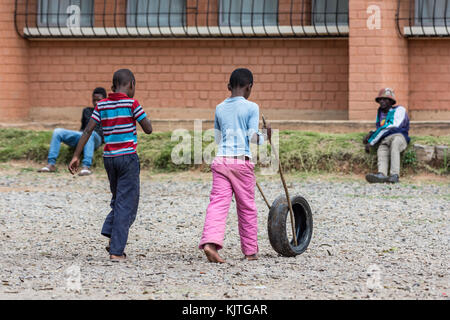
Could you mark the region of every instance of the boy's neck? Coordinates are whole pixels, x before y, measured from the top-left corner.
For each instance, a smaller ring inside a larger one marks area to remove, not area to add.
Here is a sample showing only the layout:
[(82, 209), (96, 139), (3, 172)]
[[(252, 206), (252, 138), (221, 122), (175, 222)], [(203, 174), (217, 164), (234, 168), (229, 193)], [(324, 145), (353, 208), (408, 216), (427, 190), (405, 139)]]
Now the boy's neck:
[(116, 89), (114, 92), (114, 93), (119, 94), (123, 94), (127, 96), (128, 96), (128, 90), (127, 90), (123, 88), (118, 88), (120, 89)]
[(233, 90), (231, 93), (231, 94), (230, 98), (241, 97), (245, 98), (244, 92), (240, 90)]
[(229, 87), (230, 92), (231, 90), (231, 96), (230, 98), (238, 97), (242, 97), (247, 100), (250, 95), (249, 92), (250, 92), (248, 86), (243, 86), (245, 87), (239, 87), (231, 88)]

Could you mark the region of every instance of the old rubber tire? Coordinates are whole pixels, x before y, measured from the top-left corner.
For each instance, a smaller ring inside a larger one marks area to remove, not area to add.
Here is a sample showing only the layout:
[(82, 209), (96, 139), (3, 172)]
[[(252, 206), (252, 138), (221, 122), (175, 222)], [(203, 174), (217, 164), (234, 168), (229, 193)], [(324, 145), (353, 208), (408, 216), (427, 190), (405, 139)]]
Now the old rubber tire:
[(271, 245), (276, 252), (283, 256), (290, 257), (299, 255), (306, 250), (311, 240), (313, 227), (312, 211), (307, 201), (302, 196), (295, 196), (291, 198), (292, 205), (294, 213), (295, 227), (297, 238), (297, 246), (294, 245), (293, 238), (290, 242), (287, 235), (287, 228), (291, 229), (288, 205), (285, 194), (275, 199), (269, 212), (268, 223), (268, 234)]

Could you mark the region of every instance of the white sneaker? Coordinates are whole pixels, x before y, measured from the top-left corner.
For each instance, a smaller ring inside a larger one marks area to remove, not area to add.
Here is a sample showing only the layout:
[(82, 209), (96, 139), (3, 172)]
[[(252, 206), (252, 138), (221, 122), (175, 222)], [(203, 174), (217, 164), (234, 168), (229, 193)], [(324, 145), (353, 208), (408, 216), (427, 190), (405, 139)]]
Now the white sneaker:
[(87, 167), (83, 167), (79, 174), (77, 175), (82, 176), (87, 176), (92, 174), (92, 171)]

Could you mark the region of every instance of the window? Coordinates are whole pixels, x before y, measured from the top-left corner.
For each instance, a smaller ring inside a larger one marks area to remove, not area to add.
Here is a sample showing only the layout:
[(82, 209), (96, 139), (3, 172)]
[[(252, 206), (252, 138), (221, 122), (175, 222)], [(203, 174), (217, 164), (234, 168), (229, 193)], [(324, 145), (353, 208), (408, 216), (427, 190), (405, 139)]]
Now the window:
[(348, 2), (350, 0), (313, 0), (312, 7), (312, 20), (314, 25), (325, 25), (329, 26), (344, 25), (348, 25), (348, 15), (349, 11)]
[(277, 25), (278, 17), (278, 0), (220, 0), (220, 15), (219, 22), (221, 26), (272, 26)]
[(415, 0), (415, 21), (416, 25), (431, 26), (443, 26), (447, 25), (450, 26), (450, 4), (448, 0)]
[(40, 0), (38, 3), (38, 25), (45, 27), (68, 27), (72, 26), (77, 27), (93, 26), (93, 11), (94, 0)]
[(127, 5), (127, 26), (136, 27), (176, 27), (185, 25), (185, 11), (186, 5), (185, 0), (128, 0)]

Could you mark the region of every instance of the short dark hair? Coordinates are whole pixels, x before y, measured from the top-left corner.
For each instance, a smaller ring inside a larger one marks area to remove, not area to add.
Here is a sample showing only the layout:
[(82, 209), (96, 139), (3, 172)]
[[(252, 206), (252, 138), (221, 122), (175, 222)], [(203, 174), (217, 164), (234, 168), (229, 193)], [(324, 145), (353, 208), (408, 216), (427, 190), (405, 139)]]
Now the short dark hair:
[(93, 95), (98, 94), (102, 95), (105, 99), (107, 97), (107, 93), (105, 89), (105, 88), (102, 87), (98, 87), (93, 90)]
[(131, 70), (127, 69), (119, 69), (114, 73), (113, 78), (113, 85), (116, 89), (120, 86), (124, 86), (130, 83), (131, 82), (135, 83), (135, 78), (133, 73)]
[(245, 68), (238, 68), (232, 72), (229, 82), (231, 88), (242, 87), (243, 87), (249, 84), (253, 84), (253, 75), (251, 71)]

